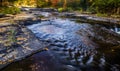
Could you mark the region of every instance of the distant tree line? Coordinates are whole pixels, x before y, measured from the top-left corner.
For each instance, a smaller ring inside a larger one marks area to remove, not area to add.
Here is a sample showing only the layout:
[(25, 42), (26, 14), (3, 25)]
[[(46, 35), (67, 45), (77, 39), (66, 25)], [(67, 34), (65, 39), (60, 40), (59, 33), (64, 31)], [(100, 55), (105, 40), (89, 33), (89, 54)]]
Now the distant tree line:
[(120, 0), (0, 0), (0, 6), (10, 5), (14, 3), (16, 6), (28, 6), (43, 7), (50, 7), (57, 8), (61, 8), (61, 7), (65, 9), (70, 8), (76, 10), (89, 11), (97, 13), (101, 13), (116, 14), (120, 14)]

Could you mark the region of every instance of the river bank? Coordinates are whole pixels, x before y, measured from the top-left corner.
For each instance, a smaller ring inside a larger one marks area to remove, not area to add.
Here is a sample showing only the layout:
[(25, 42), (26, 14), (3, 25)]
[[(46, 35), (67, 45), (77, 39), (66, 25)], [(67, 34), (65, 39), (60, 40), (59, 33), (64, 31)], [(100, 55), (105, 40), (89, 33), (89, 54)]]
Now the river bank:
[[(31, 22), (33, 19), (37, 19), (32, 15), (30, 15), (23, 13), (21, 14), (20, 14), (13, 16), (13, 15), (9, 17), (1, 18), (0, 19), (1, 20), (0, 23), (0, 69), (9, 64), (16, 61), (23, 59), (28, 56), (29, 56), (34, 53), (38, 51), (45, 50), (42, 48), (48, 46), (44, 44), (46, 43), (43, 43), (37, 39), (34, 35), (30, 30), (26, 28), (25, 24), (27, 24), (23, 21), (30, 21), (28, 20), (32, 19)], [(37, 21), (39, 21), (38, 18)]]
[(104, 17), (99, 17), (94, 14), (85, 14), (73, 12), (74, 13), (64, 12), (63, 14), (62, 12), (60, 16), (67, 17), (67, 18), (71, 18), (78, 19), (79, 22), (83, 22), (95, 24), (108, 25), (112, 25), (117, 24), (115, 25), (120, 25), (120, 18)]

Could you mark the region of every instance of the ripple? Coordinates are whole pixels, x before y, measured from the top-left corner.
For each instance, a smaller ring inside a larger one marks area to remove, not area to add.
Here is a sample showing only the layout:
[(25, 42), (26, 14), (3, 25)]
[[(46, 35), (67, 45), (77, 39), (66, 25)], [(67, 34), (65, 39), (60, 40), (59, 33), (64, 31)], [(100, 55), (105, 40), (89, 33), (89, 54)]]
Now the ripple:
[(41, 32), (48, 34), (63, 34), (63, 31), (65, 31), (61, 28), (57, 27), (53, 25), (48, 25), (44, 26), (36, 28), (36, 31)]

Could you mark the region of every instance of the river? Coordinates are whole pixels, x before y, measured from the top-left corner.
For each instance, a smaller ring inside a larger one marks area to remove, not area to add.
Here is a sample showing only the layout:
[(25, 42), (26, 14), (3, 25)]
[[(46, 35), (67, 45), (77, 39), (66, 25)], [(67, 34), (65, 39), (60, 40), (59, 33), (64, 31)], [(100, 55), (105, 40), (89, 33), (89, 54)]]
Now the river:
[(119, 62), (120, 56), (119, 57), (120, 51), (120, 44), (115, 43), (117, 42), (120, 41), (119, 37), (108, 35), (112, 33), (107, 31), (110, 31), (108, 30), (104, 27), (97, 25), (92, 25), (88, 23), (78, 23), (75, 21), (71, 21), (70, 19), (64, 18), (56, 18), (56, 17), (47, 21), (39, 22), (35, 24), (27, 26), (35, 35), (40, 41), (44, 42), (48, 45), (50, 46), (46, 47), (45, 46), (46, 51), (40, 52), (33, 55), (25, 59), (11, 64), (4, 69), (2, 70), (5, 71), (107, 71), (105, 70), (112, 71), (119, 71), (120, 67), (120, 60)]

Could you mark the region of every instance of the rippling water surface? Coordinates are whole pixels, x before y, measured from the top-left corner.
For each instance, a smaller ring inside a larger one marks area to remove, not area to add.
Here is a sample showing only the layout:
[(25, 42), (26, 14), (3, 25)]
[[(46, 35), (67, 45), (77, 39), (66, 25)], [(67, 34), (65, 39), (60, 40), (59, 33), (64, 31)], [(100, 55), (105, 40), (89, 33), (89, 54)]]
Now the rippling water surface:
[[(98, 37), (96, 38), (101, 39), (103, 38), (95, 35), (97, 34), (93, 31), (99, 31), (97, 30), (91, 29), (94, 28), (93, 25), (92, 25), (85, 23), (81, 23), (79, 24), (73, 21), (71, 21), (68, 19), (62, 19), (58, 18), (50, 21), (46, 21), (32, 25), (28, 26), (28, 28), (42, 41), (47, 43), (45, 44), (49, 44), (48, 48), (47, 46), (48, 51), (46, 51), (35, 54), (28, 58), (24, 60), (14, 63), (9, 66), (4, 70), (2, 71), (82, 71), (104, 71), (108, 70), (115, 71), (119, 71), (120, 66), (118, 65), (120, 64), (119, 59), (120, 56), (119, 55), (120, 52), (115, 50), (116, 52), (113, 53), (113, 57), (114, 58), (109, 59), (110, 54), (106, 55), (104, 54), (105, 52), (100, 51), (96, 50), (100, 47), (98, 43), (100, 42), (97, 42), (99, 41), (93, 40), (93, 36)], [(105, 53), (113, 52), (112, 51), (112, 50), (110, 47), (110, 51)], [(108, 46), (104, 44), (106, 47)], [(118, 54), (116, 56), (114, 54)], [(115, 57), (117, 57), (118, 55), (118, 58)], [(103, 44), (102, 42), (101, 44)], [(115, 60), (117, 61), (114, 61)]]

